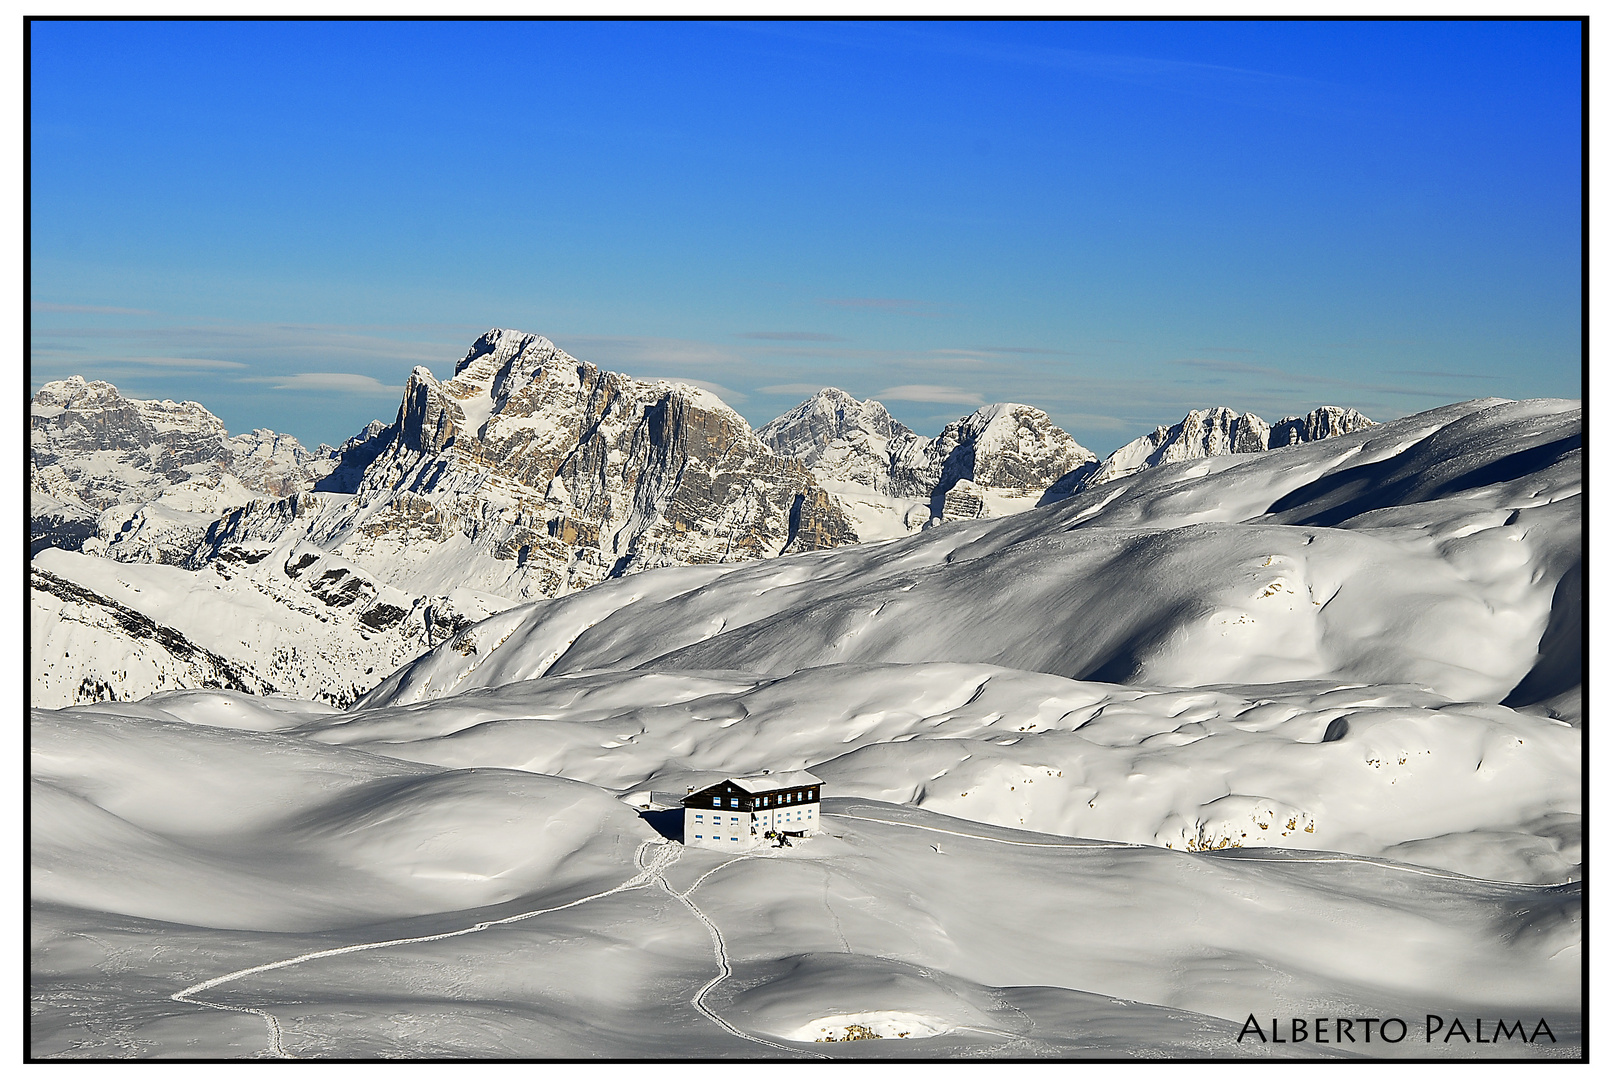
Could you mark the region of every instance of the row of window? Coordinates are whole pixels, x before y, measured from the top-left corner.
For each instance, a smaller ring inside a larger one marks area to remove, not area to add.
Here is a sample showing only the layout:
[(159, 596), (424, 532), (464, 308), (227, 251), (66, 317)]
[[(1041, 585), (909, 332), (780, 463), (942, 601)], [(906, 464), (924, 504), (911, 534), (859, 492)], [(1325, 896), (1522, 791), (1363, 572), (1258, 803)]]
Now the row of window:
[[(783, 794), (777, 797), (776, 804), (772, 801), (774, 797), (770, 796), (762, 796), (758, 801), (759, 806), (764, 807), (810, 801), (810, 792), (797, 791)], [(720, 809), (723, 805), (723, 796), (712, 796), (712, 806)], [(728, 802), (729, 807), (737, 809), (740, 805), (740, 797), (729, 797)]]
[[(704, 823), (704, 814), (700, 812), (695, 812), (695, 822)], [(742, 820), (738, 817), (729, 817), (730, 823), (737, 825)], [(795, 811), (797, 818), (803, 813), (812, 813), (809, 807), (806, 811), (799, 810)], [(719, 815), (713, 813), (712, 818), (713, 824), (719, 823), (720, 819)]]

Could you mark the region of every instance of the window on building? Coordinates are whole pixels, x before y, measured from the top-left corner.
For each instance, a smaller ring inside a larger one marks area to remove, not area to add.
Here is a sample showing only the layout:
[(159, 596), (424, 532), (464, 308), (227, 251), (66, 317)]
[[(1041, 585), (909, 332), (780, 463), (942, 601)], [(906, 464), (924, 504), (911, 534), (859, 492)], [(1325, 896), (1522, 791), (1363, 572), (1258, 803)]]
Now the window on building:
[(720, 796), (713, 796), (713, 807), (719, 807), (723, 804)]
[(738, 809), (740, 800), (736, 797), (731, 797), (729, 803), (731, 808)]

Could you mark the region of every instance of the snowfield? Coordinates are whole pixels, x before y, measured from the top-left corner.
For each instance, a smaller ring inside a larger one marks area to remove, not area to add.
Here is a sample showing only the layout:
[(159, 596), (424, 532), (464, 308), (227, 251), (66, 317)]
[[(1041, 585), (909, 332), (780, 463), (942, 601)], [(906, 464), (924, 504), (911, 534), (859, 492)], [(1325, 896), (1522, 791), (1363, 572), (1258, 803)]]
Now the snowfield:
[[(1022, 514), (940, 526), (908, 537), (757, 562), (657, 569), (490, 614), (393, 672), (350, 707), (230, 690), (186, 690), (32, 713), (33, 1048), (36, 1057), (583, 1057), (587, 1058), (1576, 1057), (1581, 1044), (1582, 468), (1578, 402), (1484, 400), (1269, 451), (1162, 463)], [(676, 812), (635, 811), (634, 797), (750, 773), (807, 768), (825, 780), (822, 833), (745, 855), (681, 846)], [(1273, 1043), (1237, 1038), (1248, 1018), (1403, 1017), (1405, 1041)], [(1425, 1039), (1428, 1014), (1494, 1033), (1496, 1021), (1549, 1025), (1554, 1041)], [(227, 622), (223, 593), (165, 601), (164, 626)], [(95, 573), (63, 553), (48, 565), (65, 576)], [(95, 590), (135, 605), (129, 577)], [(271, 634), (303, 634), (280, 613)]]

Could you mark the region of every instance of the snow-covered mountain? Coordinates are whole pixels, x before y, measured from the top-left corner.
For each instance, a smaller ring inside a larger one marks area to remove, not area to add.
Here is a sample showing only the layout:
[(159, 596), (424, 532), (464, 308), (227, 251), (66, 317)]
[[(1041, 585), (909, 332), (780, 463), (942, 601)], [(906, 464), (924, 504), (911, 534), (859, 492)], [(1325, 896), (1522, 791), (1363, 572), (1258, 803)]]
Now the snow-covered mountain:
[[(1323, 679), (1421, 685), (1455, 700), (1503, 700), (1541, 666), (1557, 670), (1537, 648), (1555, 623), (1578, 622), (1578, 593), (1564, 586), (1580, 561), (1580, 415), (1577, 403), (1490, 401), (1452, 405), (1345, 435), (1258, 454), (1223, 455), (1150, 468), (1033, 512), (934, 530), (896, 542), (726, 569), (714, 577), (670, 570), (546, 603), (513, 608), (391, 676), (368, 700), (401, 702), (546, 674), (628, 665), (782, 673), (828, 663), (986, 662), (1072, 678), (1182, 686)], [(1534, 701), (1554, 700), (1578, 684), (1566, 670), (1532, 691)]]
[(777, 454), (800, 459), (842, 506), (864, 540), (895, 537), (944, 522), (1002, 516), (1052, 502), (1145, 469), (1174, 462), (1237, 453), (1253, 453), (1354, 432), (1374, 423), (1355, 410), (1329, 406), (1270, 424), (1255, 415), (1222, 407), (1190, 411), (1181, 422), (1137, 438), (1100, 461), (1037, 408), (1009, 402), (987, 406), (946, 426), (936, 438), (920, 436), (893, 419), (878, 400), (860, 401), (838, 388), (827, 388), (756, 431)]
[(946, 426), (936, 438), (920, 436), (893, 419), (878, 400), (859, 401), (838, 388), (826, 388), (756, 432), (778, 454), (801, 459), (853, 520), (865, 540), (906, 534), (932, 524), (1013, 513), (1033, 506), (1051, 484), (1094, 457), (1039, 409), (1009, 402), (987, 406)]
[(310, 493), (277, 502), (261, 501), (220, 519), (188, 563), (201, 568), (236, 547), (283, 554), (301, 542), (338, 555), (390, 585), (417, 594), (470, 588), (512, 597), (557, 596), (611, 577), (655, 566), (742, 561), (857, 541), (855, 530), (803, 466), (769, 452), (739, 415), (706, 390), (684, 384), (641, 381), (578, 361), (541, 336), (494, 329), (478, 339), (446, 382), (420, 366), (411, 373), (394, 424), (366, 431), (339, 451), (335, 470)]
[[(1582, 426), (1576, 401), (1466, 402), (1298, 445), (1162, 462), (1017, 516), (945, 524), (899, 539), (747, 562), (660, 568), (505, 610), (459, 630), (346, 709), (220, 689), (33, 712), (31, 1040), (35, 1054), (624, 1057), (1451, 1056), (1575, 1055), (1582, 1045)], [(677, 844), (674, 824), (632, 808), (636, 792), (681, 790), (714, 777), (804, 767), (825, 779), (822, 834), (740, 856)], [(1236, 1041), (1248, 1017), (1404, 1017), (1402, 1043)], [(1484, 1042), (1424, 1036), (1430, 1015), (1483, 1022)], [(76, 559), (118, 572), (148, 569), (54, 552), (53, 576)], [(1553, 1035), (1495, 1039), (1499, 1019)], [(94, 604), (49, 581), (62, 603)]]
[[(932, 530), (898, 542), (710, 571), (665, 570), (502, 613), (394, 673), (369, 695), (342, 725), (340, 740), (444, 739), (472, 723), (477, 734), (409, 750), (410, 760), (540, 769), (611, 787), (680, 784), (687, 773), (773, 761), (859, 785), (851, 793), (994, 824), (1139, 843), (1313, 846), (1392, 858), (1418, 844), (1419, 858), (1483, 877), (1560, 873), (1576, 786), (1580, 708), (1581, 425), (1577, 403), (1480, 401), (1455, 405), (1319, 442), (1157, 466), (1037, 512)], [(498, 716), (579, 715), (589, 687), (624, 747), (604, 762), (546, 725), (502, 724)], [(732, 746), (692, 722), (704, 717), (745, 721)], [(1454, 837), (1477, 830), (1514, 835), (1499, 850)], [(1395, 793), (1359, 801), (1363, 766)], [(1155, 772), (1164, 779), (1138, 805), (1127, 785)], [(699, 698), (692, 714), (652, 703), (651, 697)], [(1195, 793), (1187, 803), (1156, 800), (1164, 790)], [(573, 704), (563, 710), (539, 703), (552, 693)], [(441, 701), (440, 728), (420, 708)], [(1543, 812), (1544, 791), (1570, 793)], [(1382, 815), (1411, 814), (1408, 833)], [(1028, 776), (1036, 793), (1007, 794)]]
[[(102, 520), (123, 522), (108, 539), (90, 538), (81, 556), (45, 549), (36, 556), (32, 653), (35, 704), (54, 707), (107, 697), (128, 700), (183, 686), (249, 687), (344, 705), (448, 634), (526, 597), (558, 594), (646, 567), (735, 561), (858, 541), (851, 524), (801, 464), (773, 455), (717, 397), (689, 385), (642, 382), (579, 362), (539, 336), (494, 330), (477, 341), (449, 381), (415, 368), (393, 425), (375, 422), (326, 456), (317, 479), (280, 467), (299, 448), (267, 431), (227, 441), (222, 424), (199, 406), (163, 406), (190, 422), (181, 460), (139, 473), (123, 463), (123, 501)], [(104, 453), (158, 455), (137, 419), (161, 411), (126, 401), (107, 384), (87, 384), (92, 398), (134, 434), (100, 436)], [(36, 403), (37, 444), (61, 448), (94, 426), (80, 392), (73, 410), (58, 409), (63, 384), (52, 384)], [(223, 658), (229, 671), (196, 662), (190, 644)], [(286, 497), (268, 498), (244, 483), (292, 488)], [(125, 609), (159, 629), (158, 635), (118, 614)]]
[(264, 549), (226, 548), (201, 571), (151, 563), (128, 563), (60, 549), (44, 549), (31, 560), (30, 696), (35, 707), (53, 708), (100, 700), (133, 701), (164, 690), (213, 687), (285, 695), (346, 707), (390, 672), (453, 633), (512, 605), (508, 599), (463, 589), (432, 596), (412, 596), (385, 584), (346, 560), (304, 542), (270, 560)]
[(1157, 465), (1229, 454), (1244, 454), (1347, 434), (1374, 424), (1357, 410), (1324, 405), (1303, 417), (1287, 417), (1271, 425), (1253, 413), (1240, 414), (1225, 407), (1189, 411), (1182, 421), (1169, 427), (1162, 426), (1114, 451), (1091, 471), (1065, 479), (1051, 495), (1062, 497)]
[(755, 435), (779, 456), (796, 458), (816, 471), (820, 468), (831, 478), (861, 484), (884, 494), (897, 494), (891, 483), (888, 447), (890, 440), (915, 433), (892, 417), (881, 403), (872, 399), (861, 401), (841, 389), (828, 387), (757, 430)]
[(307, 451), (295, 438), (263, 429), (230, 438), (222, 421), (198, 403), (125, 399), (113, 385), (76, 376), (43, 385), (30, 404), (30, 493), (31, 549), (88, 547), (96, 553), (119, 559), (174, 562), (189, 555), (210, 522), (225, 510), (267, 496), (280, 497), (308, 489), (333, 466), (330, 447)]

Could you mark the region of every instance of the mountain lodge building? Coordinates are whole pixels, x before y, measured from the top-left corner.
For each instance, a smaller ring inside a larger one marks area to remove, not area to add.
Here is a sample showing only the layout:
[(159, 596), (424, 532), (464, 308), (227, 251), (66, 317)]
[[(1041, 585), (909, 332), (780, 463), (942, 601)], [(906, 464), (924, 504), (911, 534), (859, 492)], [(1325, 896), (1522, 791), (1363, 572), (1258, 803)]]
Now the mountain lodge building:
[(798, 836), (818, 832), (821, 779), (805, 770), (729, 778), (688, 794), (681, 801), (684, 808), (684, 844), (730, 851), (745, 850), (758, 846), (775, 836)]

